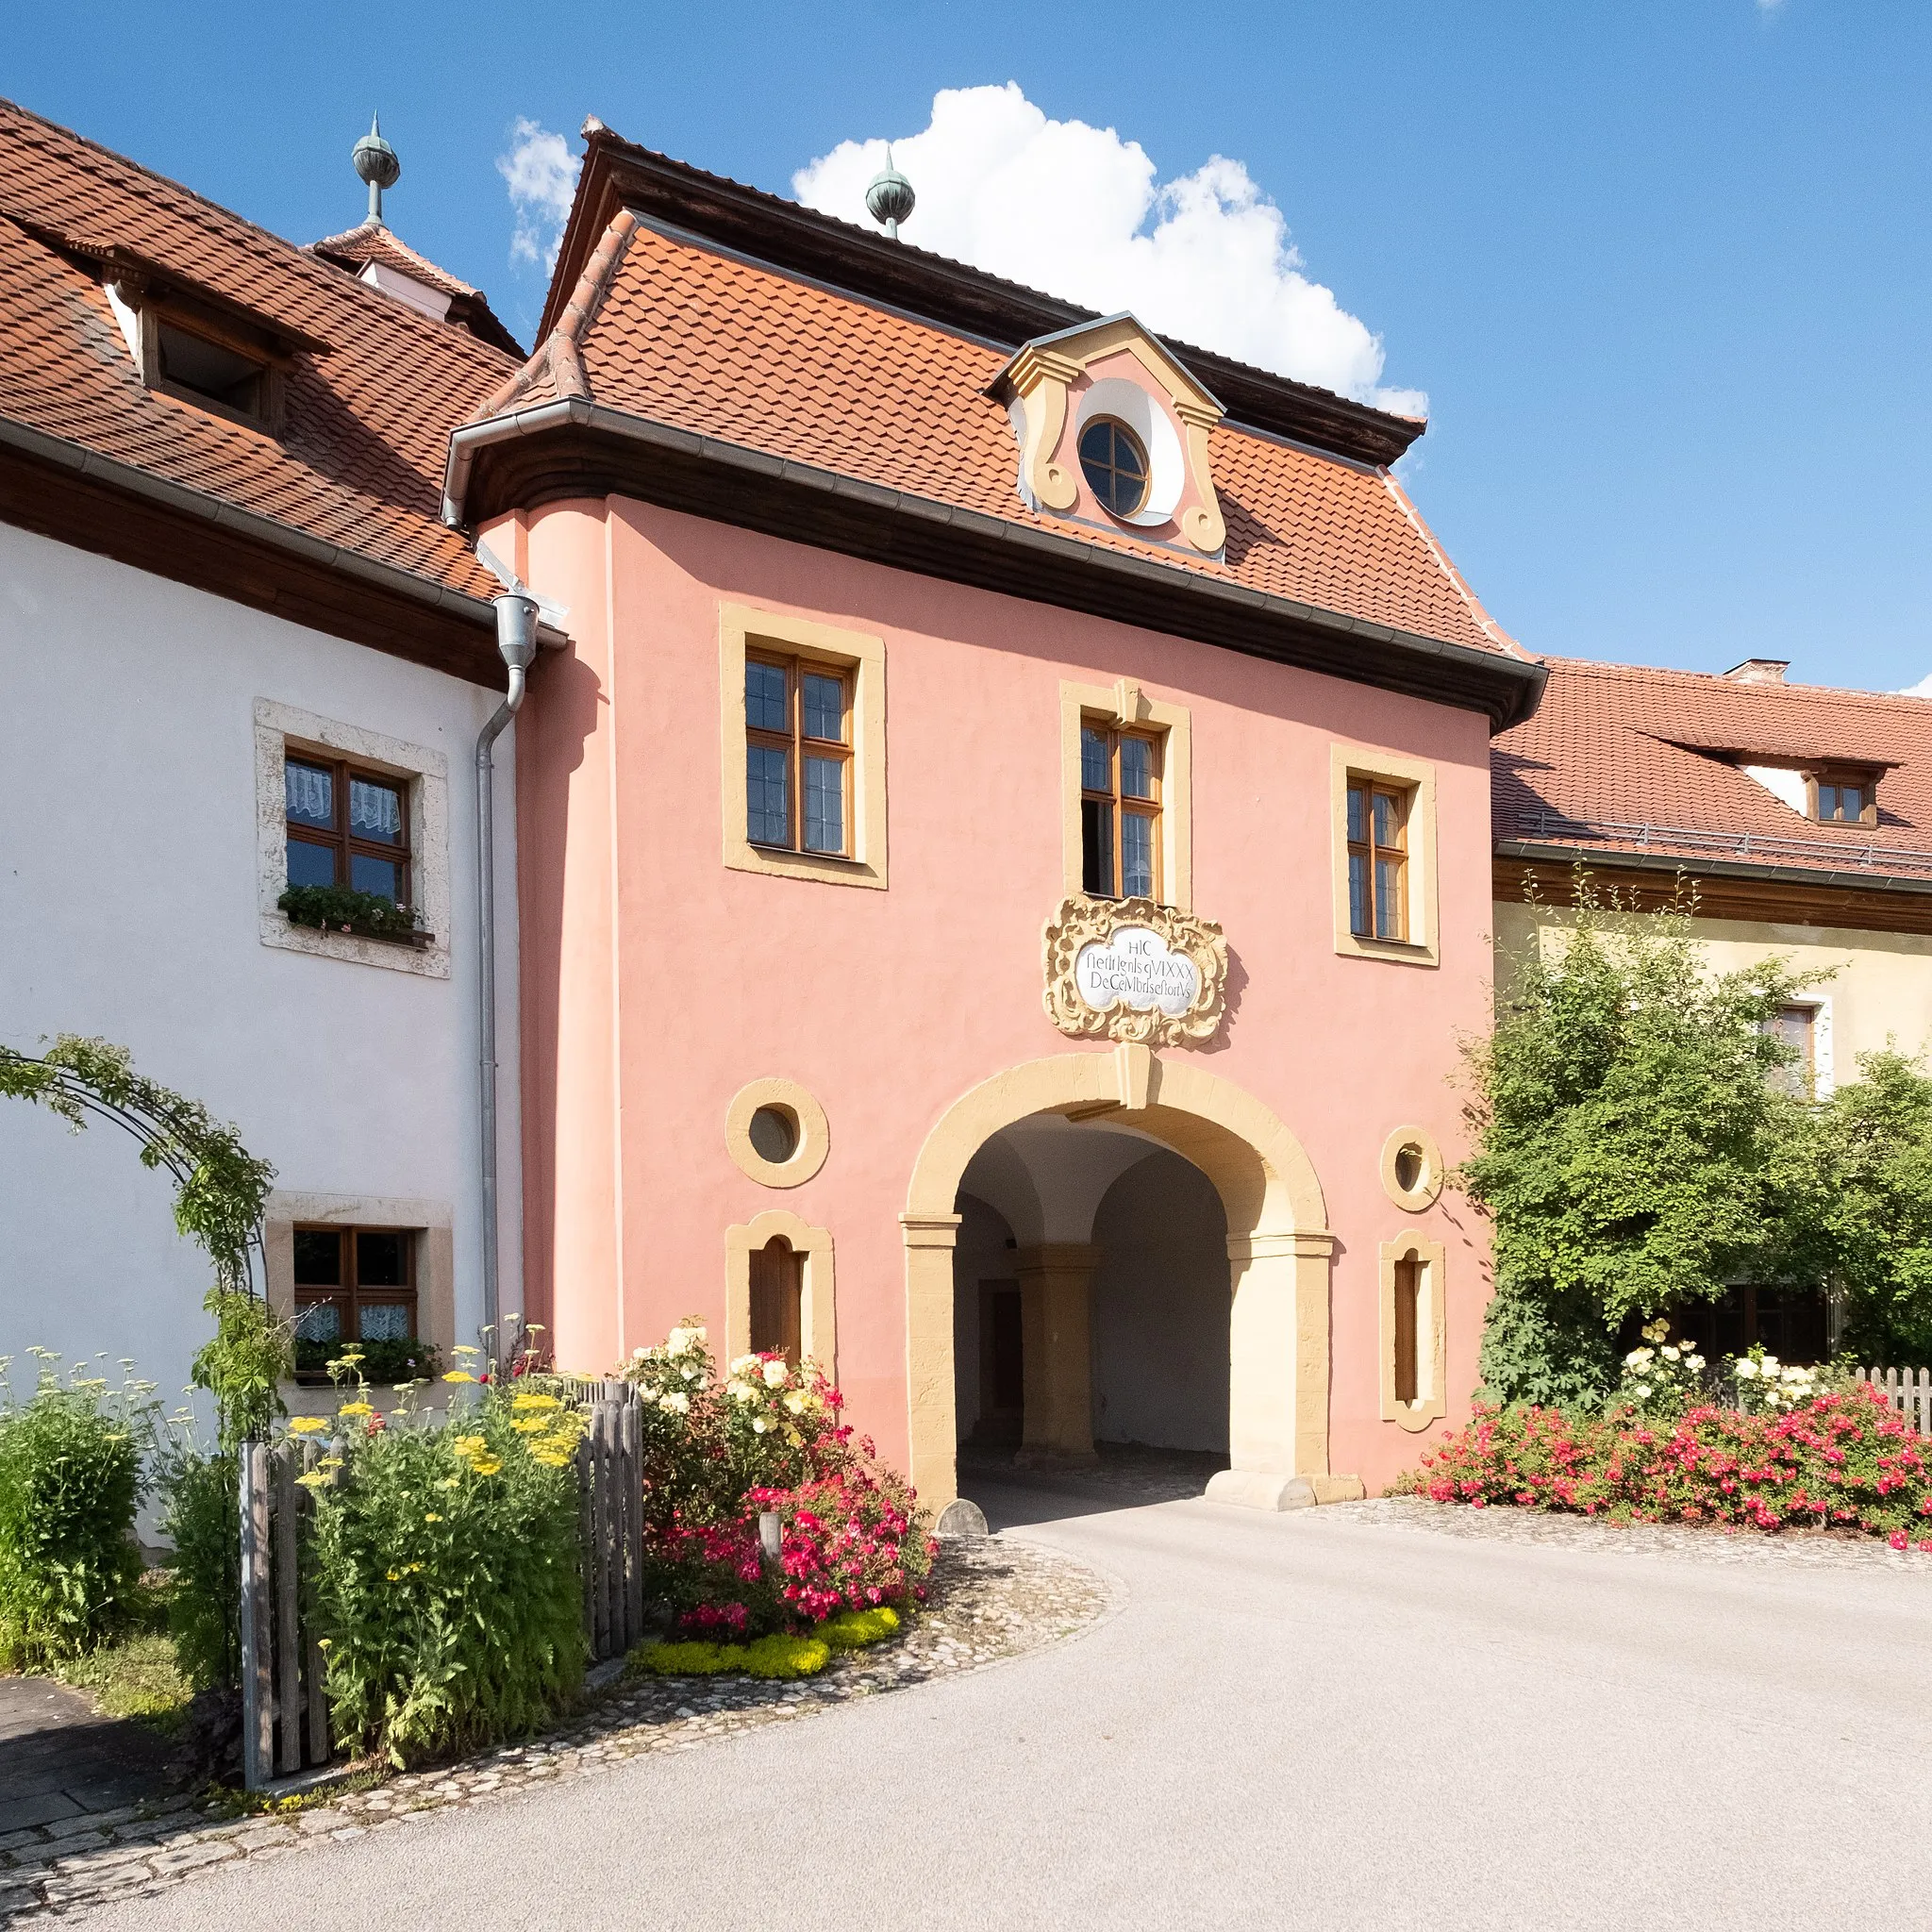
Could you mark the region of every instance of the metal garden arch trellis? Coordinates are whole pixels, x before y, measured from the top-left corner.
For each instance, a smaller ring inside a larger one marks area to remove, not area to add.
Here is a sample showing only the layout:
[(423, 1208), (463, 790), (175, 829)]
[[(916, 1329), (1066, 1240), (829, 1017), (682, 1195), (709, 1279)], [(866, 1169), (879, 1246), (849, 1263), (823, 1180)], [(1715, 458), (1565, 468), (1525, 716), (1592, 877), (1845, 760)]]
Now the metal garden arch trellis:
[[(142, 1165), (167, 1173), (175, 1183), (175, 1220), (178, 1232), (199, 1243), (214, 1264), (216, 1296), (238, 1294), (266, 1302), (263, 1212), (275, 1170), (245, 1150), (234, 1127), (217, 1122), (205, 1107), (134, 1072), (129, 1052), (102, 1039), (62, 1034), (38, 1058), (0, 1044), (0, 1093), (42, 1105), (80, 1132), (95, 1118), (119, 1125), (138, 1142)], [(240, 1637), (243, 1660), (253, 1658), (265, 1633), (255, 1629), (258, 1574), (267, 1555), (259, 1546), (248, 1479), (257, 1444), (243, 1440), (240, 1446), (239, 1542), (241, 1565)], [(243, 1664), (242, 1678), (247, 1779), (251, 1789), (261, 1781), (258, 1674)]]

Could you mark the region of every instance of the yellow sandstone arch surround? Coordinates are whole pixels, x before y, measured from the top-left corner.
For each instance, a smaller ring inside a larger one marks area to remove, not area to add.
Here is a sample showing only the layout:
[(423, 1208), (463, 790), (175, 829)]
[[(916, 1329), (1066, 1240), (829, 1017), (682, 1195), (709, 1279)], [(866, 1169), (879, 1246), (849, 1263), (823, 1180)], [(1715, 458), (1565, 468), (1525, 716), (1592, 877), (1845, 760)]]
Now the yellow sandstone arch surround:
[(1189, 1159), (1212, 1180), (1225, 1208), (1231, 1275), (1230, 1470), (1213, 1479), (1209, 1497), (1278, 1509), (1361, 1492), (1359, 1482), (1328, 1472), (1329, 1272), (1333, 1244), (1319, 1182), (1303, 1148), (1276, 1115), (1244, 1090), (1188, 1060), (1161, 1058), (1144, 1045), (1123, 1043), (1108, 1052), (1069, 1053), (1019, 1064), (992, 1077), (956, 1101), (931, 1129), (916, 1161), (902, 1220), (907, 1271), (908, 1364), (911, 1475), (924, 1504), (939, 1510), (957, 1495), (952, 1255), (960, 1220), (954, 1204), (966, 1164), (989, 1136), (1030, 1115), (1055, 1111), (1075, 1120), (1115, 1115)]

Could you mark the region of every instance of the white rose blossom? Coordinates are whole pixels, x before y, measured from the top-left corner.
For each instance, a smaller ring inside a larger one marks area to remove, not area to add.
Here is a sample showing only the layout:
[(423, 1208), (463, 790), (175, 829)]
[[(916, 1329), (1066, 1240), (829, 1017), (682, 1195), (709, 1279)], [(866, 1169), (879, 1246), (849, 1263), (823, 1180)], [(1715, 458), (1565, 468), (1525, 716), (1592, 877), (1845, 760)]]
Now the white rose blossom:
[(1735, 1364), (1735, 1374), (1740, 1380), (1749, 1381), (1758, 1374), (1757, 1366), (1748, 1357), (1741, 1357)]
[(776, 1388), (782, 1385), (787, 1378), (788, 1372), (786, 1362), (781, 1358), (765, 1361), (762, 1366), (762, 1377), (768, 1387)]

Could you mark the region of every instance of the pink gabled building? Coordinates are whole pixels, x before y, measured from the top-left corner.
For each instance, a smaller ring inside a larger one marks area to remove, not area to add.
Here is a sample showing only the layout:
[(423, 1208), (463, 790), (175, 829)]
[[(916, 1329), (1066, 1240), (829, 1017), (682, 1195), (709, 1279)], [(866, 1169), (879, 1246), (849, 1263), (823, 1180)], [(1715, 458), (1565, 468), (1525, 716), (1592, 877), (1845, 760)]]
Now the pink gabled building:
[(1491, 735), (1534, 709), (1543, 673), (1487, 618), (1390, 473), (1422, 425), (1151, 335), (657, 156), (595, 130), (535, 355), (452, 439), (447, 509), (565, 615), (572, 649), (541, 656), (516, 731), (525, 1295), (566, 1365), (600, 1368), (696, 1314), (724, 1352), (780, 1345), (816, 1357), (848, 1392), (853, 1418), (942, 1506), (964, 1441), (1078, 1462), (1109, 1440), (1226, 1454), (1210, 1493), (1273, 1507), (1374, 1490), (1466, 1410), (1488, 1279), (1484, 1231), (1441, 1183), (1458, 1154), (1457, 1038), (1488, 1024)]

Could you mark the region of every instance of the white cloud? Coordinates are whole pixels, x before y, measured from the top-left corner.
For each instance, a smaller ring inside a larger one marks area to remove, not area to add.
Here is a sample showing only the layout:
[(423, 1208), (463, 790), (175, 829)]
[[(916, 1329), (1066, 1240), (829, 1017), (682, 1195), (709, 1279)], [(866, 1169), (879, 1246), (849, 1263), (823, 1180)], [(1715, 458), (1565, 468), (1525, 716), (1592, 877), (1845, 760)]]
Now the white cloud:
[(1912, 686), (1903, 688), (1897, 694), (1913, 696), (1924, 699), (1932, 699), (1932, 675), (1929, 675)]
[(496, 168), (505, 179), (516, 222), (509, 251), (510, 261), (542, 265), (546, 272), (554, 268), (564, 226), (574, 197), (581, 162), (570, 154), (565, 136), (545, 130), (534, 120), (519, 117), (513, 125), (510, 150), (497, 158)]
[[(903, 231), (908, 242), (1107, 313), (1128, 308), (1158, 332), (1406, 414), (1426, 413), (1424, 392), (1384, 387), (1381, 340), (1306, 273), (1282, 214), (1238, 161), (1216, 155), (1192, 173), (1163, 183), (1141, 144), (1078, 121), (1052, 121), (1012, 84), (939, 92), (925, 130), (892, 143), (893, 160), (913, 185), (918, 204)], [(863, 192), (886, 159), (886, 141), (844, 142), (793, 175), (793, 193), (809, 207), (871, 226)]]

